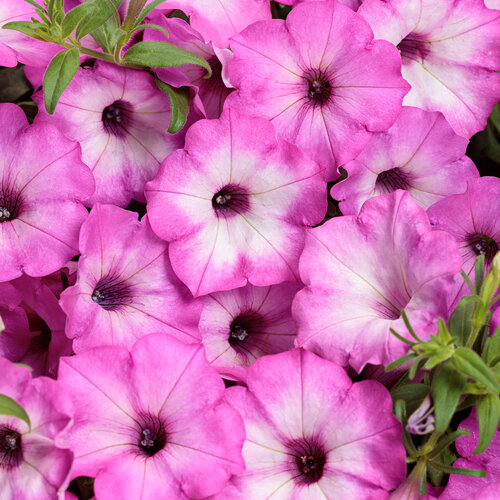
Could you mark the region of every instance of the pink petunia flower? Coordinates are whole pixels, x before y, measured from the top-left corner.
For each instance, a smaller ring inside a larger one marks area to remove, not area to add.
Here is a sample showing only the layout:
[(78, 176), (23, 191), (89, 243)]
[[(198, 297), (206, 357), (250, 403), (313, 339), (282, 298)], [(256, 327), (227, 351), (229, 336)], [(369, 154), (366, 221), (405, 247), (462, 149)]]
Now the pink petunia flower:
[(469, 180), (480, 176), (474, 164), (465, 154), (468, 141), (463, 137), (456, 135), (442, 114), (438, 112), (428, 112), (412, 107), (404, 107), (394, 125), (387, 131), (373, 135), (369, 143), (355, 160), (344, 165), (349, 177), (332, 187), (331, 194), (333, 198), (341, 201), (340, 208), (344, 215), (358, 214), (363, 203), (371, 197), (401, 189), (408, 191), (416, 202), (425, 209), (446, 196), (464, 192)]
[(477, 494), (491, 483), (498, 483), (490, 488), (494, 491), (500, 491), (498, 484), (500, 481), (500, 429), (495, 433), (489, 447), (482, 453), (478, 455), (473, 454), (478, 442), (479, 434), (479, 430), (475, 408), (469, 416), (460, 424), (459, 428), (468, 430), (470, 435), (463, 436), (457, 439), (456, 444), (456, 450), (461, 457), (452, 464), (456, 467), (478, 469), (486, 471), (486, 478), (479, 478), (452, 474), (449, 479), (448, 484), (440, 496), (440, 500), (454, 500), (458, 499), (477, 500), (487, 500), (499, 497), (484, 497)]
[(292, 308), (297, 324), (297, 344), (344, 366), (349, 364), (358, 372), (367, 364), (387, 364), (406, 353), (408, 346), (390, 333), (390, 328), (411, 339), (400, 313), (404, 308), (412, 325), (421, 338), (426, 339), (437, 330), (437, 318), (447, 316), (446, 298), (455, 274), (461, 271), (461, 259), (457, 244), (451, 235), (443, 231), (433, 231), (424, 210), (417, 205), (406, 191), (398, 190), (393, 193), (369, 199), (362, 207), (359, 216), (347, 216), (331, 219), (322, 226), (308, 231), (305, 248), (300, 261), (301, 280), (308, 286), (297, 294)]
[(386, 130), (393, 124), (401, 110), (402, 97), (408, 92), (409, 86), (401, 76), (401, 60), (395, 48), (385, 41), (373, 40), (373, 34), (367, 23), (349, 8), (336, 2), (306, 2), (293, 8), (286, 21), (274, 20), (255, 23), (233, 38), (230, 45), (235, 55), (228, 68), (231, 83), (240, 91), (227, 97), (230, 105), (246, 113), (265, 117), (270, 120), (284, 139), (297, 145), (318, 162), (327, 167), (327, 181), (338, 177), (337, 167), (356, 157), (370, 139), (372, 133)]
[(97, 498), (119, 498), (123, 500), (175, 500), (206, 497), (220, 491), (230, 476), (244, 470), (241, 449), (244, 438), (244, 428), (238, 413), (221, 401), (224, 391), (224, 384), (214, 369), (209, 366), (201, 346), (183, 344), (167, 334), (153, 334), (140, 339), (130, 352), (121, 347), (114, 346), (100, 347), (61, 361), (60, 379), (73, 400), (77, 410), (74, 426), (68, 438), (75, 455), (72, 477), (83, 475), (96, 477), (94, 485)]
[(489, 114), (500, 98), (500, 12), (487, 9), (483, 0), (456, 1), (452, 0), (391, 0), (365, 0), (357, 12), (370, 23), (376, 38), (386, 39), (398, 46), (403, 62), (402, 75), (412, 86), (404, 101), (404, 105), (415, 106), (431, 111), (441, 111), (456, 133), (468, 138), (485, 127)]
[(169, 253), (173, 269), (195, 296), (244, 286), (248, 281), (254, 285), (265, 286), (288, 280), (295, 281), (298, 277), (298, 260), (303, 247), (305, 227), (320, 222), (326, 211), (325, 183), (323, 179), (323, 169), (307, 157), (295, 146), (277, 138), (271, 123), (265, 119), (243, 116), (228, 107), (218, 120), (202, 120), (194, 124), (187, 133), (185, 150), (176, 151), (165, 160), (156, 179), (147, 184), (145, 192), (148, 202), (148, 213), (153, 230), (162, 238), (170, 242)]
[(173, 136), (166, 133), (169, 124), (171, 108), (168, 97), (156, 87), (153, 77), (144, 71), (128, 69), (105, 63), (96, 63), (93, 68), (80, 68), (68, 87), (64, 91), (53, 115), (49, 115), (44, 108), (42, 91), (33, 96), (40, 109), (35, 121), (47, 121), (56, 125), (71, 139), (79, 142), (82, 148), (82, 159), (92, 170), (96, 183), (96, 192), (85, 202), (90, 206), (96, 202), (111, 203), (120, 206), (127, 206), (131, 199), (144, 201), (143, 191), (145, 183), (156, 175), (160, 164), (168, 154), (183, 144), (182, 132)]
[(73, 412), (70, 400), (62, 389), (61, 384), (49, 378), (41, 377), (32, 380), (29, 370), (23, 367), (18, 367), (4, 358), (0, 358), (0, 393), (13, 399), (24, 408), (30, 420), (31, 429), (25, 421), (13, 416), (0, 415), (0, 500), (20, 499), (25, 500), (53, 500), (58, 497), (58, 490), (64, 491), (69, 483), (69, 476), (73, 458), (73, 452), (65, 447), (62, 440), (71, 423)]
[[(362, 0), (338, 0), (338, 2), (345, 5), (349, 7), (353, 10), (355, 11), (358, 9), (362, 2)], [(280, 0), (279, 4), (280, 3), (286, 5), (297, 5), (300, 3), (302, 3), (314, 1), (319, 1), (317, 0)]]
[(402, 482), (406, 472), (404, 448), (401, 441), (401, 425), (392, 413), (392, 401), (387, 389), (376, 381), (364, 381), (353, 384), (342, 368), (305, 350), (297, 349), (284, 353), (260, 358), (249, 369), (247, 380), (248, 388), (232, 387), (227, 390), (226, 401), (240, 412), (245, 423), (246, 439), (242, 449), (247, 470), (232, 478), (230, 484), (216, 499), (253, 500), (267, 498), (305, 500), (322, 498), (350, 500), (369, 499), (388, 499), (388, 492)]
[(33, 376), (46, 375), (55, 378), (57, 373), (59, 357), (72, 354), (72, 343), (64, 334), (66, 318), (58, 303), (58, 297), (42, 279), (23, 276), (9, 283), (0, 283), (0, 294), (5, 298), (0, 300), (0, 313), (6, 321), (6, 329), (0, 336), (0, 354), (11, 361), (25, 364), (33, 368)]
[(82, 201), (89, 197), (95, 188), (91, 172), (80, 160), (80, 148), (78, 144), (65, 138), (61, 132), (50, 124), (42, 123), (29, 126), (23, 110), (14, 104), (0, 104), (0, 281), (8, 281), (18, 277), (23, 273), (33, 276), (44, 276), (57, 270), (78, 253), (77, 244), (80, 227), (88, 215)]
[(271, 18), (270, 4), (268, 0), (168, 0), (159, 6), (159, 10), (170, 10), (174, 8), (182, 9), (190, 20), (190, 25), (202, 35), (207, 43), (211, 41), (216, 47), (225, 48), (229, 47), (229, 38), (254, 22)]
[(248, 367), (258, 358), (264, 355), (274, 354), (292, 349), (295, 336), (295, 324), (291, 314), (291, 304), (293, 298), (302, 285), (297, 283), (285, 283), (262, 288), (251, 285), (233, 290), (213, 293), (203, 297), (204, 303), (199, 326), (201, 337), (205, 348), (208, 361), (226, 378), (245, 381)]
[[(17, 21), (28, 21), (32, 18), (39, 19), (34, 5), (23, 0), (9, 0), (0, 2), (0, 66), (14, 67), (19, 62), (43, 68), (46, 68), (49, 62), (62, 48), (61, 46), (34, 39), (15, 30), (7, 29), (1, 29), (4, 24)], [(44, 5), (43, 0), (34, 0), (42, 6)]]
[(171, 268), (167, 254), (167, 244), (156, 236), (151, 229), (146, 215), (139, 223), (136, 214), (113, 206), (96, 204), (82, 229), (80, 237), (80, 249), (81, 253), (76, 284), (66, 289), (61, 295), (60, 305), (68, 316), (66, 330), (67, 336), (74, 339), (74, 349), (77, 353), (99, 345), (123, 345), (129, 348), (139, 338), (147, 333), (168, 332), (186, 342), (199, 342), (198, 326), (201, 304), (193, 299), (186, 287), (180, 283)]
[[(498, 251), (500, 246), (500, 179), (493, 177), (482, 177), (468, 182), (467, 190), (462, 194), (450, 196), (436, 203), (428, 209), (429, 218), (433, 227), (438, 230), (443, 230), (453, 235), (458, 242), (463, 263), (462, 265), (464, 272), (473, 279), (476, 256), (484, 254), (486, 270), (488, 269), (494, 256)], [(461, 297), (471, 292), (461, 276), (457, 276), (449, 296), (449, 304), (452, 309)]]
[[(206, 79), (206, 70), (199, 66), (189, 65), (167, 68), (155, 68), (156, 73), (160, 79), (176, 87), (189, 86), (194, 89), (194, 103), (207, 118), (212, 119), (219, 118), (226, 98), (232, 90), (227, 75), (227, 66), (233, 55), (229, 49), (220, 49), (211, 43), (206, 44), (199, 33), (183, 20), (176, 18), (169, 18), (159, 14), (152, 17), (147, 21), (165, 28), (169, 35), (168, 42), (198, 55), (208, 62), (212, 70), (211, 78)], [(165, 41), (165, 35), (157, 30), (146, 30), (144, 36), (145, 40)]]

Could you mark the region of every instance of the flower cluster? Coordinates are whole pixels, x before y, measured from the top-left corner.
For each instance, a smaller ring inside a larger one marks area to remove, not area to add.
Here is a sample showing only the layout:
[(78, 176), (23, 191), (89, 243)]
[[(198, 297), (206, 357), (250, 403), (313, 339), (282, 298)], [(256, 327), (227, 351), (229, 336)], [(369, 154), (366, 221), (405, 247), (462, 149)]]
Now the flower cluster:
[[(0, 0), (0, 67), (22, 67), (33, 91), (19, 101), (0, 104), (0, 500), (176, 500), (180, 499), (241, 500), (485, 499), (500, 497), (500, 306), (500, 179), (479, 169), (466, 153), (470, 137), (484, 128), (500, 96), (500, 3), (491, 0), (295, 0), (8, 0)], [(39, 109), (26, 118), (26, 104)]]

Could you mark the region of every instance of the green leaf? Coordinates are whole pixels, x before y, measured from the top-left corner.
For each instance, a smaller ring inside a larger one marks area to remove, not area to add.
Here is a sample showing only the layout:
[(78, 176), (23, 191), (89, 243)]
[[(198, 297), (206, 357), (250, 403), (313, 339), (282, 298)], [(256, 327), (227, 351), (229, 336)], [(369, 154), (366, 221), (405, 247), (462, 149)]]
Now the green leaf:
[(435, 428), (436, 432), (441, 433), (447, 429), (462, 394), (463, 389), (468, 377), (457, 371), (452, 365), (450, 360), (438, 366), (435, 372), (432, 384), (432, 396), (434, 404), (435, 416)]
[(473, 454), (479, 454), (486, 450), (490, 443), (497, 429), (500, 419), (500, 398), (495, 394), (489, 394), (480, 398), (477, 404), (477, 418), (480, 432), (478, 444)]
[(463, 347), (459, 347), (452, 356), (452, 361), (455, 368), (464, 374), (483, 384), (494, 393), (500, 393), (500, 385), (494, 374), (484, 362), (478, 354), (470, 349)]
[(467, 476), (480, 477), (486, 477), (486, 471), (476, 469), (460, 468), (450, 466), (434, 461), (430, 461), (429, 464), (432, 467), (436, 468), (436, 469), (449, 474), (455, 474)]
[(83, 18), (92, 11), (95, 7), (93, 4), (86, 2), (74, 8), (67, 13), (63, 20), (61, 25), (62, 37), (63, 39), (69, 36), (74, 30)]
[(465, 345), (473, 330), (472, 316), (477, 304), (481, 302), (481, 299), (475, 295), (470, 295), (462, 298), (450, 316), (448, 324), (449, 330), (458, 345)]
[(116, 20), (117, 26), (119, 22), (118, 8), (123, 1), (124, 0), (95, 0), (94, 2), (90, 2), (93, 7), (92, 9), (84, 18), (80, 23), (76, 31), (76, 38), (79, 40), (84, 36), (96, 30), (103, 25), (113, 16)]
[(47, 12), (50, 18), (52, 19), (54, 12), (54, 6), (55, 0), (48, 0), (47, 3)]
[(486, 341), (482, 356), (486, 363), (491, 366), (493, 365), (495, 360), (500, 354), (500, 325), (499, 325), (492, 336), (487, 338)]
[(392, 328), (390, 328), (390, 332), (397, 338), (401, 341), (411, 346), (415, 345), (416, 343), (409, 340), (405, 338), (400, 335)]
[(45, 11), (46, 13), (46, 10), (34, 0), (23, 0), (26, 2), (30, 4), (36, 8), (37, 9), (41, 9)]
[(387, 372), (392, 370), (403, 364), (408, 361), (416, 357), (416, 356), (413, 352), (409, 354), (401, 357), (396, 360), (385, 367), (385, 371)]
[(142, 24), (132, 29), (132, 32), (148, 29), (155, 29), (161, 31), (165, 36), (166, 38), (170, 37), (166, 29), (158, 25), (154, 24)]
[(426, 397), (429, 392), (430, 388), (424, 384), (420, 383), (409, 383), (393, 389), (391, 391), (391, 395), (394, 401), (400, 399), (405, 401), (407, 405), (410, 403), (420, 401)]
[(394, 403), (394, 413), (400, 422), (404, 423), (406, 416), (406, 402), (403, 400), (397, 399)]
[(79, 51), (76, 47), (71, 49), (59, 52), (51, 61), (45, 73), (43, 81), (45, 108), (49, 114), (53, 114), (55, 110), (58, 101), (61, 95), (77, 72), (79, 65)]
[(28, 369), (32, 372), (33, 372), (33, 368), (30, 366), (26, 364), (20, 363), (15, 363), (16, 366), (23, 367)]
[(166, 0), (155, 0), (152, 2), (144, 8), (136, 20), (135, 23), (134, 27), (138, 26), (156, 7), (165, 1)]
[(409, 377), (410, 381), (411, 380), (415, 377), (417, 372), (420, 368), (421, 362), (426, 358), (423, 356), (417, 356), (417, 358), (415, 358), (415, 360), (408, 373)]
[(21, 419), (26, 422), (31, 431), (31, 423), (29, 418), (25, 410), (15, 401), (11, 398), (5, 395), (0, 394), (0, 415), (6, 415), (13, 416)]
[(443, 438), (440, 439), (429, 455), (430, 458), (435, 458), (442, 454), (454, 441), (460, 437), (467, 435), (471, 435), (469, 431), (465, 429), (460, 429)]
[(158, 86), (169, 98), (171, 105), (171, 118), (168, 130), (169, 133), (176, 133), (184, 126), (189, 109), (189, 89), (186, 87), (178, 89), (169, 85), (157, 78), (155, 79)]
[(462, 269), (461, 274), (462, 278), (463, 278), (470, 290), (471, 290), (472, 294), (475, 294), (476, 292), (475, 288), (465, 272)]
[(207, 69), (207, 77), (211, 75), (211, 69), (207, 61), (199, 56), (174, 45), (168, 42), (150, 41), (143, 41), (131, 46), (123, 57), (123, 61), (151, 67), (167, 67), (178, 66), (186, 64), (191, 64), (201, 66)]
[(476, 258), (475, 265), (475, 284), (476, 292), (479, 296), (484, 277), (484, 265), (485, 259), (484, 255), (480, 255)]
[(417, 342), (422, 342), (422, 341), (417, 335), (412, 327), (408, 317), (405, 310), (403, 309), (401, 313), (402, 318), (409, 332), (412, 336)]
[(3, 25), (1, 29), (9, 29), (13, 30), (18, 31), (26, 35), (39, 40), (43, 40), (39, 33), (35, 29), (36, 25), (30, 21), (13, 21), (15, 22), (10, 22)]

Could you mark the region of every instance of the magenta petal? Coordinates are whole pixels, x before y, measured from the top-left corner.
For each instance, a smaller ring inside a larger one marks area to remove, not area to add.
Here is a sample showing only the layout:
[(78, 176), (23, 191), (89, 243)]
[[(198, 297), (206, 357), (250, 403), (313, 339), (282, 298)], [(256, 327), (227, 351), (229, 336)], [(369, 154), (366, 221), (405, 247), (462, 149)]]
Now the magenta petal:
[(263, 119), (241, 115), (229, 107), (218, 120), (202, 120), (194, 124), (187, 133), (185, 150), (174, 153), (165, 160), (156, 179), (147, 184), (148, 215), (153, 229), (158, 236), (170, 242), (169, 253), (174, 271), (189, 288), (194, 296), (240, 287), (248, 282), (258, 286), (265, 286), (287, 281), (296, 281), (298, 259), (303, 247), (304, 227), (320, 222), (325, 212), (323, 169), (291, 144), (277, 139), (275, 131), (270, 122)]
[(171, 269), (167, 254), (167, 244), (158, 238), (151, 230), (147, 216), (138, 223), (137, 214), (109, 205), (96, 204), (80, 233), (80, 257), (77, 283), (61, 294), (61, 306), (68, 315), (67, 335), (74, 340), (75, 353), (95, 346), (108, 344), (130, 346), (144, 334), (156, 332), (168, 332), (186, 342), (199, 342), (198, 325), (201, 304), (190, 296), (189, 292), (179, 281)]
[(407, 346), (391, 334), (389, 329), (393, 328), (401, 335), (408, 335), (401, 316), (401, 310), (405, 309), (414, 328), (426, 338), (436, 330), (438, 317), (447, 317), (446, 296), (454, 276), (460, 271), (461, 260), (456, 243), (451, 236), (443, 231), (432, 231), (426, 213), (412, 201), (408, 193), (399, 190), (391, 194), (375, 197), (365, 202), (358, 217), (348, 216), (331, 219), (322, 226), (309, 230), (300, 264), (302, 281), (308, 286), (299, 292), (294, 300), (293, 313), (298, 325), (297, 345), (305, 347), (342, 365), (351, 364), (358, 372), (366, 363), (386, 364), (407, 352)]
[(233, 37), (231, 47), (236, 55), (229, 65), (229, 75), (238, 92), (229, 96), (228, 103), (240, 111), (265, 117), (271, 121), (283, 138), (297, 145), (327, 168), (327, 180), (333, 180), (338, 177), (337, 167), (355, 157), (369, 140), (372, 132), (385, 130), (393, 124), (400, 111), (403, 97), (408, 91), (408, 86), (401, 76), (400, 57), (396, 49), (385, 41), (373, 40), (373, 34), (366, 22), (349, 8), (336, 2), (307, 2), (294, 7), (286, 21), (274, 20), (255, 23)]
[(1, 498), (19, 498), (30, 500), (48, 500), (56, 497), (59, 490), (64, 491), (69, 483), (69, 476), (73, 460), (73, 451), (63, 446), (66, 433), (72, 422), (73, 408), (68, 397), (60, 383), (45, 377), (32, 380), (28, 369), (16, 366), (4, 358), (0, 358), (0, 393), (13, 399), (24, 408), (31, 422), (31, 428), (21, 419), (6, 415), (0, 415), (0, 428), (4, 438), (7, 431), (15, 441), (15, 446), (6, 453), (4, 446), (2, 457), (2, 467), (0, 467)]
[(500, 39), (500, 12), (486, 8), (483, 0), (471, 0), (467, 2), (457, 2), (446, 0), (437, 3), (432, 0), (394, 0), (390, 2), (383, 0), (365, 0), (358, 11), (370, 24), (377, 38), (388, 40), (399, 47), (403, 63), (402, 74), (412, 87), (403, 103), (430, 111), (441, 111), (456, 133), (467, 138), (485, 127), (488, 116), (500, 97), (500, 60), (498, 46)]
[(341, 201), (340, 208), (344, 215), (358, 214), (363, 202), (372, 197), (402, 189), (407, 190), (418, 204), (425, 208), (449, 195), (463, 192), (467, 185), (467, 181), (480, 175), (473, 163), (465, 154), (467, 142), (463, 137), (456, 135), (441, 113), (427, 112), (417, 108), (404, 107), (394, 125), (387, 131), (373, 135), (370, 141), (357, 158), (343, 165), (348, 173), (348, 178), (333, 186), (331, 193), (333, 198)]
[(108, 495), (111, 490), (119, 490), (124, 500), (135, 500), (142, 490), (144, 498), (155, 498), (160, 490), (163, 498), (204, 498), (221, 490), (231, 475), (242, 471), (243, 465), (240, 451), (244, 436), (243, 426), (238, 413), (221, 401), (224, 391), (224, 384), (213, 368), (207, 362), (201, 346), (186, 345), (166, 334), (153, 334), (142, 338), (130, 350), (116, 346), (100, 347), (64, 360), (61, 365), (60, 377), (78, 410), (78, 416), (69, 437), (76, 454), (74, 476), (81, 474), (96, 476), (96, 494)]
[(11, 280), (25, 273), (31, 276), (44, 276), (59, 269), (78, 252), (77, 245), (79, 230), (88, 214), (81, 202), (93, 192), (94, 184), (90, 170), (80, 160), (80, 149), (78, 144), (69, 140), (57, 129), (51, 125), (43, 124), (28, 126), (22, 110), (10, 104), (2, 104), (0, 108), (0, 129), (5, 136), (0, 141), (2, 156), (0, 164), (0, 207), (2, 214), (0, 221), (2, 232), (0, 239), (0, 281)]
[(392, 403), (388, 390), (376, 381), (365, 381), (353, 384), (342, 368), (307, 351), (297, 349), (284, 353), (261, 358), (250, 367), (247, 380), (248, 388), (236, 387), (228, 389), (226, 400), (241, 413), (246, 426), (246, 438), (243, 449), (246, 466), (244, 473), (236, 475), (218, 498), (230, 498), (229, 492), (237, 498), (316, 498), (387, 498), (388, 492), (401, 482), (405, 474), (405, 451), (400, 441), (401, 426), (392, 414)]

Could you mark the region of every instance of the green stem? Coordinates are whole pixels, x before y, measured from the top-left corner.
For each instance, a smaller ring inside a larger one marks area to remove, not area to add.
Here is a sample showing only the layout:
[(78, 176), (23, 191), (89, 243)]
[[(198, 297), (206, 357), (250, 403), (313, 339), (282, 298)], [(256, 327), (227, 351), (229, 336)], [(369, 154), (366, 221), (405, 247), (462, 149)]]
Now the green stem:
[(466, 344), (466, 347), (471, 348), (474, 344), (477, 338), (479, 332), (482, 326), (483, 325), (476, 326), (475, 324), (474, 327), (473, 331)]
[(421, 447), (420, 452), (422, 457), (428, 458), (427, 455), (431, 453), (435, 446), (441, 435), (441, 433), (433, 433), (423, 446)]
[(124, 31), (128, 32), (132, 27), (146, 4), (147, 0), (131, 0), (123, 23), (121, 27)]

